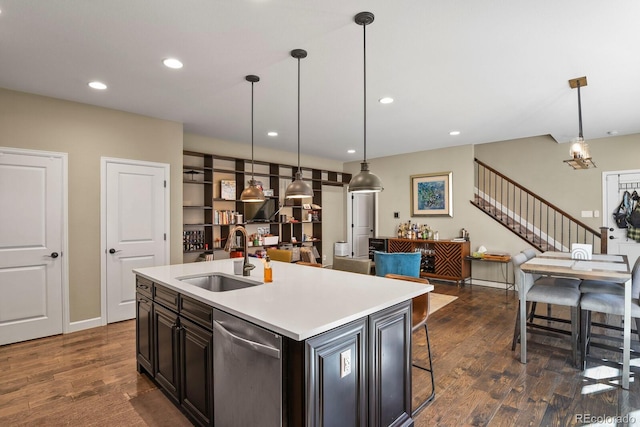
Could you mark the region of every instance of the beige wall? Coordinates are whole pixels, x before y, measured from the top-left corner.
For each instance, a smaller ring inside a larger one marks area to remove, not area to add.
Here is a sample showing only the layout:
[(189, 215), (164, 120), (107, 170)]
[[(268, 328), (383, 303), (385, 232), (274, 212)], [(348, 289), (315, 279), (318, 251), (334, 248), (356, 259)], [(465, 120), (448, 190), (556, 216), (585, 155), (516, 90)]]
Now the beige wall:
[[(461, 227), (466, 228), (470, 234), (472, 251), (482, 244), (491, 251), (515, 253), (530, 246), (469, 203), (473, 196), (473, 162), (474, 156), (571, 214), (579, 218), (582, 210), (602, 211), (602, 172), (640, 168), (640, 134), (588, 141), (592, 156), (597, 165), (596, 169), (574, 170), (561, 161), (568, 158), (569, 144), (559, 144), (546, 136), (468, 146), (464, 146), (370, 159), (370, 169), (382, 179), (385, 190), (379, 194), (379, 236), (396, 235), (398, 223), (409, 220), (430, 226), (439, 232), (441, 238), (456, 238)], [(410, 217), (410, 175), (439, 172), (453, 171), (453, 218), (443, 217)], [(502, 280), (497, 269), (474, 266), (482, 278), (490, 280)], [(597, 229), (602, 225), (602, 217), (610, 212), (600, 212), (600, 218), (583, 218), (583, 222)], [(360, 167), (358, 162), (345, 163), (345, 172), (357, 173)], [(393, 219), (393, 212), (400, 212), (400, 219)]]
[(0, 146), (68, 153), (69, 175), (69, 203), (68, 207), (69, 231), (69, 290), (70, 320), (74, 322), (100, 317), (100, 295), (100, 160), (101, 156), (166, 163), (171, 165), (171, 263), (182, 262), (182, 184), (182, 124), (133, 114), (45, 97), (0, 89)]
[[(333, 242), (345, 240), (345, 193), (341, 187), (335, 187), (323, 186), (322, 237), (322, 251), (329, 264), (333, 254)], [(190, 134), (184, 134), (184, 150), (249, 159), (251, 158), (251, 144), (236, 143)], [(277, 150), (260, 147), (254, 147), (254, 157), (256, 161), (270, 162), (287, 165), (297, 165), (297, 153)], [(343, 170), (343, 163), (335, 160), (310, 156), (301, 155), (300, 163), (302, 167), (314, 168), (339, 172)]]

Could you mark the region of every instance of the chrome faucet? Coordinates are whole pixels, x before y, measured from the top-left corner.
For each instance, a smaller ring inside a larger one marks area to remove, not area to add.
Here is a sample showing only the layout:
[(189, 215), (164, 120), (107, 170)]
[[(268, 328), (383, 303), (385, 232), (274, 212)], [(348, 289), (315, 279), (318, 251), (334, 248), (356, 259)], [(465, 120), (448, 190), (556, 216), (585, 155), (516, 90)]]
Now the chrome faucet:
[(237, 225), (230, 230), (224, 250), (228, 252), (233, 248), (234, 249), (238, 247), (232, 242), (235, 240), (235, 236), (236, 232), (240, 231), (243, 237), (243, 252), (244, 256), (243, 269), (243, 276), (250, 276), (250, 271), (256, 267), (248, 261), (248, 241), (246, 229), (243, 226)]

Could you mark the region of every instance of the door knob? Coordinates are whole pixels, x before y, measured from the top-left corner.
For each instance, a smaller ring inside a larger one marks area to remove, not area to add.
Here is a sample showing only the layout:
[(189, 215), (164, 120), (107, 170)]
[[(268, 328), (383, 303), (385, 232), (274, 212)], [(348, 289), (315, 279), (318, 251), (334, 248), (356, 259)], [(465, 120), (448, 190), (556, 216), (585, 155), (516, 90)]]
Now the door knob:
[(114, 248), (110, 248), (112, 249), (109, 249), (109, 253), (112, 254), (114, 254), (121, 251), (122, 250), (115, 250)]
[(54, 258), (54, 259), (58, 257), (60, 255), (56, 252), (52, 252), (50, 255), (46, 255), (49, 257)]
[(609, 236), (609, 239), (613, 239), (616, 237), (613, 236)]

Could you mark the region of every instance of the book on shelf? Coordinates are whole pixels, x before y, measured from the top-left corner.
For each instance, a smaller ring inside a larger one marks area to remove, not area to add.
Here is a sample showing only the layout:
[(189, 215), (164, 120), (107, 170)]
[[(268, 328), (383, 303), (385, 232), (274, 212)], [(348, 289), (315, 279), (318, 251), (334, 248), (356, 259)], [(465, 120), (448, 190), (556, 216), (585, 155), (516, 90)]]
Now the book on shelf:
[(213, 215), (213, 224), (218, 225), (224, 225), (235, 224), (236, 215), (235, 211), (229, 210), (214, 210)]

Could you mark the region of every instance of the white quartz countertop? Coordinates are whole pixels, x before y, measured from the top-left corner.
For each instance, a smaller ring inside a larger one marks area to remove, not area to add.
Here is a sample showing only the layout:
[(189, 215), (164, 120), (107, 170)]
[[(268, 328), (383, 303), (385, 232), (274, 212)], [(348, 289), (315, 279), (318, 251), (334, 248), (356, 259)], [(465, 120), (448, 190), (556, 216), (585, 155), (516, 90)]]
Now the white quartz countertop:
[[(271, 261), (274, 282), (226, 292), (211, 292), (181, 281), (177, 278), (195, 277), (214, 272), (233, 274), (233, 259), (134, 269), (135, 273), (217, 308), (290, 338), (301, 341), (433, 290), (433, 286), (411, 282), (321, 268)], [(263, 282), (263, 268), (261, 260), (250, 257), (250, 262), (256, 266), (248, 279)]]

